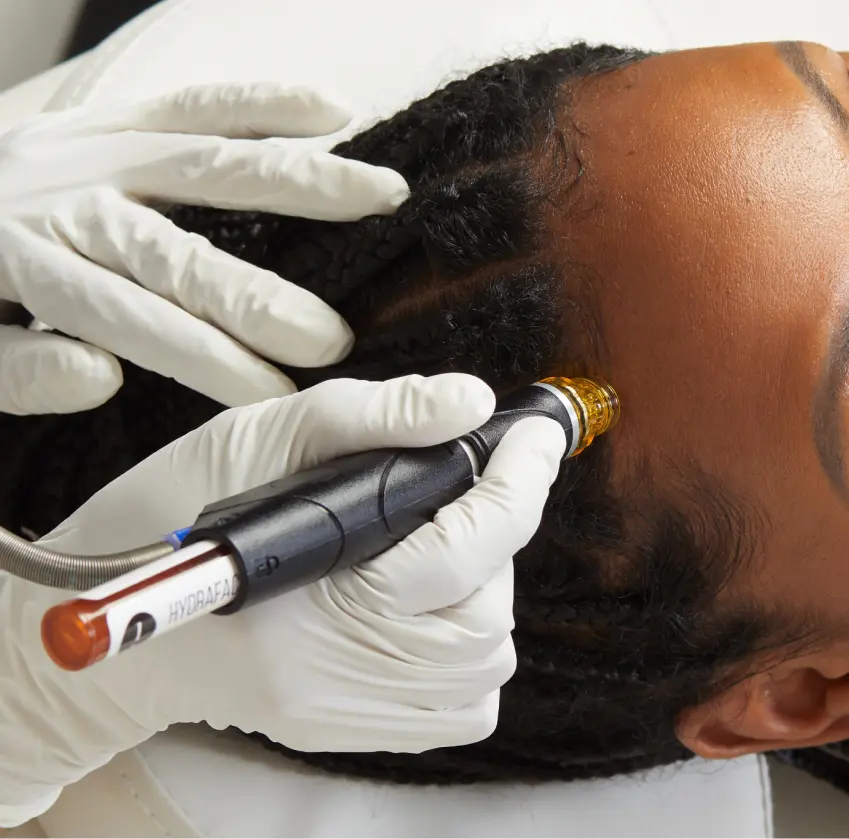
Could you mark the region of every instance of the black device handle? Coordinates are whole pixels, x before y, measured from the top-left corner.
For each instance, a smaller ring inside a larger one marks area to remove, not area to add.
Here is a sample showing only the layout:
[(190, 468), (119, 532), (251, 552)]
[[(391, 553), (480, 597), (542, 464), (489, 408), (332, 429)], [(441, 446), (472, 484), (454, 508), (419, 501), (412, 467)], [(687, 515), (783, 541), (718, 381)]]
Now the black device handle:
[(242, 607), (308, 584), (336, 570), (340, 570), (384, 552), (435, 516), (437, 511), (466, 492), (473, 485), (474, 477), (470, 459), (457, 440), (443, 445), (416, 450), (400, 449), (373, 450), (340, 458), (316, 468), (279, 480), (210, 506), (203, 511), (183, 544), (209, 539), (229, 547), (241, 572), (238, 596), (217, 613), (229, 614)]
[(483, 426), (459, 440), (421, 449), (381, 449), (350, 455), (207, 506), (182, 544), (212, 540), (229, 547), (241, 572), (238, 597), (216, 613), (225, 614), (316, 581), (326, 575), (381, 554), (431, 520), (444, 507), (468, 491), (509, 428), (524, 417), (535, 415), (547, 416), (559, 422), (567, 433), (567, 452), (577, 432), (574, 417), (559, 396), (541, 387), (529, 387), (510, 397)]
[(574, 407), (566, 397), (557, 393), (553, 387), (539, 383), (520, 390), (500, 400), (493, 415), (485, 424), (461, 438), (476, 454), (482, 472), (495, 449), (511, 427), (523, 419), (534, 416), (548, 417), (560, 424), (566, 434), (566, 450), (567, 456), (574, 450), (580, 431), (578, 415)]

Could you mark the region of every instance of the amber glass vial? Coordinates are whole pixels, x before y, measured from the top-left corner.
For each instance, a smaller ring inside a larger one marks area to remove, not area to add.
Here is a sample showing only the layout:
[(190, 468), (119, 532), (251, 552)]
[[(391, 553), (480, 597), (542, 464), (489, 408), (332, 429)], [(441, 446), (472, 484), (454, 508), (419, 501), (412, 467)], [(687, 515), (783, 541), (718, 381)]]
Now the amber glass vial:
[[(212, 560), (229, 556), (223, 547), (206, 543), (200, 543), (186, 550), (192, 554), (182, 562), (177, 555), (156, 561), (166, 567), (151, 576), (144, 577), (144, 573), (150, 574), (150, 567), (143, 568), (93, 590), (86, 596), (63, 602), (49, 609), (43, 617), (41, 627), (42, 642), (50, 658), (61, 668), (70, 671), (78, 671), (93, 665), (107, 656), (116, 646), (116, 639), (110, 629), (107, 616), (110, 608), (136, 594), (176, 577), (190, 569)], [(135, 582), (128, 578), (133, 576), (141, 577)]]
[(612, 429), (618, 421), (620, 414), (620, 403), (616, 391), (606, 382), (596, 379), (556, 377), (544, 378), (541, 383), (554, 387), (568, 398), (576, 410), (581, 424), (580, 437), (572, 455), (576, 455), (588, 447), (597, 436)]

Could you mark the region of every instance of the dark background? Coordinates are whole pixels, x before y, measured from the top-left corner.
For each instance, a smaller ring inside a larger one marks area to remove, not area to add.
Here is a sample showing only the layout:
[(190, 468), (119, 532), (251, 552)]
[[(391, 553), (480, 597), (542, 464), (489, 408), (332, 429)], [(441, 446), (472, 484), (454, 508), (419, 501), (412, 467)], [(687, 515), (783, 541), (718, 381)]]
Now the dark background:
[(63, 54), (62, 61), (73, 57), (94, 47), (122, 25), (143, 11), (156, 4), (156, 0), (87, 0), (82, 7), (74, 29)]

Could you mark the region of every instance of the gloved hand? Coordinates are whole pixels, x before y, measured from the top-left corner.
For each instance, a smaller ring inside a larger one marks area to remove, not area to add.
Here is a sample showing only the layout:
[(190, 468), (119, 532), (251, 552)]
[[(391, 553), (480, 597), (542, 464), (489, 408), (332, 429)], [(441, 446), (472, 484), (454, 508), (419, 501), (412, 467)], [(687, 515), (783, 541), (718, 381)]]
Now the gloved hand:
[(320, 366), (340, 360), (350, 348), (353, 336), (341, 318), (315, 296), (212, 247), (204, 238), (183, 232), (144, 202), (155, 201), (260, 210), (317, 219), (354, 221), (366, 215), (392, 212), (407, 197), (407, 185), (398, 173), (304, 147), (296, 138), (329, 134), (344, 127), (350, 118), (341, 108), (313, 92), (269, 83), (200, 86), (143, 103), (103, 109), (79, 108), (41, 114), (0, 137), (0, 310), (4, 300), (23, 304), (37, 320), (86, 344), (53, 334), (0, 325), (0, 412), (23, 414), (71, 412), (91, 408), (109, 399), (123, 382), (115, 354), (178, 381), (227, 405), (242, 405), (295, 391), (289, 379), (254, 355), (296, 366)]
[[(402, 543), (372, 561), (226, 617), (209, 615), (82, 672), (68, 673), (57, 668), (44, 653), (38, 628), (45, 609), (68, 595), (8, 577), (0, 597), (0, 804), (22, 804), (15, 814), (20, 822), (48, 808), (62, 787), (174, 722), (206, 721), (214, 727), (258, 731), (291, 748), (308, 751), (418, 751), (482, 740), (494, 730), (500, 687), (514, 673), (512, 556), (534, 533), (565, 448), (565, 434), (552, 420), (532, 417), (508, 432), (477, 485)], [(192, 523), (206, 504), (344, 454), (381, 447), (431, 445), (449, 440), (482, 425), (494, 408), (493, 392), (479, 380), (458, 373), (427, 378), (413, 376), (381, 383), (336, 379), (299, 394), (223, 413), (198, 430), (163, 449), (98, 493), (42, 543), (60, 551), (101, 554), (150, 543), (169, 531)]]

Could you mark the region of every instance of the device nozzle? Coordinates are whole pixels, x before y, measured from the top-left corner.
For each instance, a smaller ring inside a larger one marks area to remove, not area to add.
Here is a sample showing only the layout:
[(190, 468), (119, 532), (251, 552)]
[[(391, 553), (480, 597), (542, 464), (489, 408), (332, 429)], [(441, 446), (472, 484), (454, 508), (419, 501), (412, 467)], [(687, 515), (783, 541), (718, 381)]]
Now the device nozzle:
[(584, 450), (596, 437), (614, 427), (620, 416), (620, 401), (614, 389), (604, 381), (584, 378), (551, 377), (543, 380), (544, 383), (556, 388), (570, 399), (577, 412), (581, 423), (580, 438), (572, 456)]

